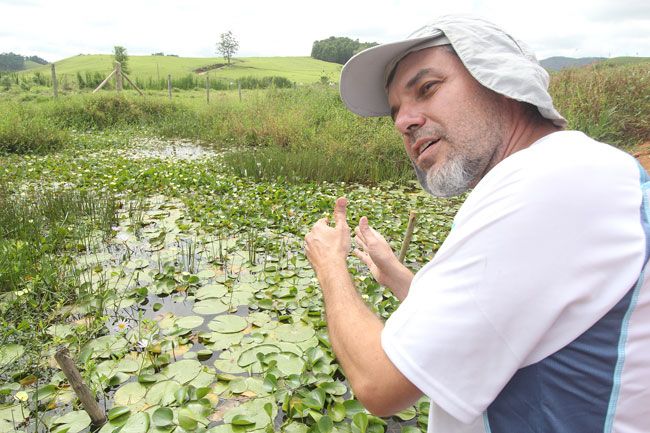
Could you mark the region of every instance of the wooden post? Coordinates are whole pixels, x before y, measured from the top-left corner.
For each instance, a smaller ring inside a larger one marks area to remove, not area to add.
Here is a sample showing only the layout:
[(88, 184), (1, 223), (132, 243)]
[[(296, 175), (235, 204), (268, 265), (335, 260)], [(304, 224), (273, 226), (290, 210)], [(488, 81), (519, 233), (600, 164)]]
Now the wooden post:
[(159, 65), (160, 64), (156, 63), (157, 73), (157, 80), (160, 81)]
[(210, 101), (210, 87), (209, 78), (209, 74), (206, 73), (206, 96), (207, 102), (209, 105)]
[(238, 85), (239, 99), (240, 103), (242, 101), (241, 84), (242, 83), (238, 81)]
[(116, 68), (115, 66), (116, 90), (117, 92), (121, 92), (123, 89), (123, 85), (121, 63), (119, 62), (115, 62)]
[(99, 84), (97, 88), (92, 92), (93, 94), (95, 93), (103, 87), (110, 79), (116, 72), (115, 68), (104, 80), (103, 82)]
[(54, 98), (58, 98), (58, 83), (55, 69), (55, 65), (53, 62), (51, 65), (51, 73), (52, 77), (53, 89)]
[(129, 78), (127, 74), (123, 73), (122, 72), (122, 76), (126, 79), (128, 83), (130, 83), (141, 96), (144, 96), (143, 92), (139, 89), (135, 83)]
[(92, 394), (90, 390), (84, 382), (80, 374), (73, 361), (67, 348), (63, 347), (58, 350), (55, 355), (55, 359), (61, 368), (82, 404), (85, 410), (89, 415), (95, 427), (103, 425), (107, 420), (105, 414)]
[(403, 263), (410, 243), (412, 239), (416, 218), (416, 211), (410, 211), (409, 216), (407, 230), (402, 245), (399, 255), (399, 259), (400, 263)]
[(168, 77), (168, 94), (170, 101), (172, 98), (172, 83), (171, 74), (169, 74)]

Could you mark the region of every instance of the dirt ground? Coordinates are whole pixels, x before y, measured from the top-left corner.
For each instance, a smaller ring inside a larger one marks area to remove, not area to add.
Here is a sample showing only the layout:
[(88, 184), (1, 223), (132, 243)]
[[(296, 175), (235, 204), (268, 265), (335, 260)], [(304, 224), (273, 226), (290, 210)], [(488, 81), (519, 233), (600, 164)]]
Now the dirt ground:
[(643, 165), (646, 170), (650, 173), (650, 141), (648, 141), (635, 147), (631, 151), (632, 155), (637, 158), (638, 161)]

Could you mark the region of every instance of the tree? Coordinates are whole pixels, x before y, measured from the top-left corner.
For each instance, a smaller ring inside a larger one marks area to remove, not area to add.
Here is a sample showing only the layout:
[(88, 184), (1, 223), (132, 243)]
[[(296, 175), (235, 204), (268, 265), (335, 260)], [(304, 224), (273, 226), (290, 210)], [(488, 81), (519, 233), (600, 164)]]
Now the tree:
[(344, 64), (355, 54), (364, 49), (365, 49), (378, 44), (373, 42), (367, 43), (362, 43), (358, 40), (353, 40), (347, 37), (336, 37), (332, 36), (327, 39), (313, 42), (311, 57), (320, 60)]
[(232, 57), (237, 52), (239, 47), (239, 43), (230, 30), (228, 32), (220, 34), (220, 40), (217, 44), (217, 52), (221, 54), (229, 65)]
[(128, 56), (126, 48), (121, 46), (114, 46), (114, 60), (121, 63), (121, 68), (124, 73), (128, 73), (129, 72), (128, 67)]
[(25, 69), (25, 60), (23, 56), (12, 52), (0, 54), (0, 71), (17, 71)]

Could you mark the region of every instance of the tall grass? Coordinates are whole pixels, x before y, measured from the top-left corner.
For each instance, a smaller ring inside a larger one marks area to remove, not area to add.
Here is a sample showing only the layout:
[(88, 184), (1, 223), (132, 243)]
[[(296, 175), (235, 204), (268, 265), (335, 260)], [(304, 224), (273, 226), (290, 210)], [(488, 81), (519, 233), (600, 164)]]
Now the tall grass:
[[(64, 308), (71, 305), (83, 295), (80, 283), (75, 275), (75, 263), (73, 257), (83, 251), (91, 252), (98, 234), (107, 235), (115, 221), (116, 201), (110, 196), (70, 191), (48, 192), (33, 194), (28, 198), (7, 193), (5, 188), (0, 188), (0, 327), (0, 347), (10, 342), (19, 344), (26, 348), (26, 357), (20, 361), (25, 365), (38, 361), (40, 352), (47, 337), (46, 330), (51, 325), (65, 320)], [(0, 382), (4, 372), (0, 370)]]
[(628, 147), (650, 139), (650, 62), (641, 64), (621, 65), (605, 64), (565, 70), (552, 76), (550, 90), (558, 110), (568, 119), (570, 128), (582, 131), (596, 139), (621, 147)]
[[(133, 97), (127, 91), (120, 95), (74, 95), (46, 101), (37, 100), (0, 104), (0, 151), (17, 152), (34, 149), (56, 149), (66, 141), (69, 128), (78, 130), (135, 127), (144, 127), (158, 135), (207, 141), (234, 150), (225, 157), (234, 172), (262, 178), (279, 177), (286, 179), (375, 182), (383, 180), (400, 180), (412, 178), (410, 165), (403, 152), (399, 137), (388, 118), (360, 118), (344, 108), (336, 90), (326, 86), (315, 85), (290, 89), (247, 90), (241, 102), (237, 92), (213, 92), (211, 104), (206, 104), (205, 95), (200, 92), (178, 92), (172, 102), (159, 96)], [(650, 139), (650, 62), (634, 65), (597, 66), (562, 71), (553, 75), (550, 90), (558, 108), (567, 118), (571, 128), (583, 131), (595, 138), (624, 148)]]

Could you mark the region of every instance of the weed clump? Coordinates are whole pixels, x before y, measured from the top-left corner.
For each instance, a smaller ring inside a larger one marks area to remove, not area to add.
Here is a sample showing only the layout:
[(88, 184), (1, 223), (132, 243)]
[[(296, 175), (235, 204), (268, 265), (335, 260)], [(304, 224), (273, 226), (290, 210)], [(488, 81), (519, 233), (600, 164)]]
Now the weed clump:
[(71, 139), (68, 131), (58, 128), (50, 122), (47, 118), (40, 116), (32, 110), (24, 109), (16, 104), (11, 104), (0, 107), (0, 153), (12, 153), (23, 154), (52, 152), (61, 148)]

